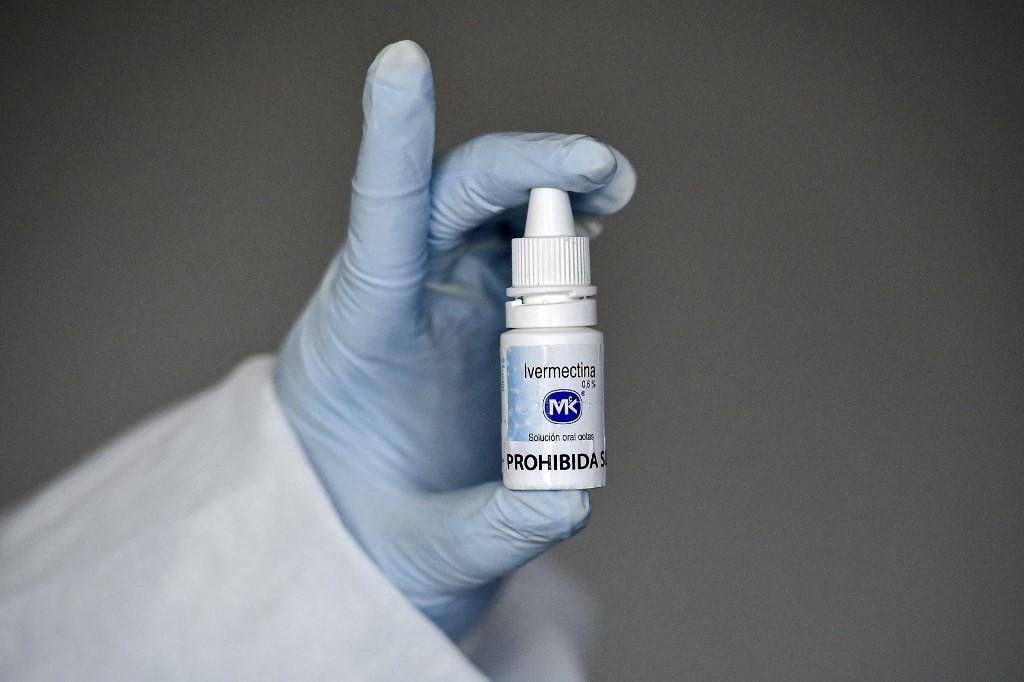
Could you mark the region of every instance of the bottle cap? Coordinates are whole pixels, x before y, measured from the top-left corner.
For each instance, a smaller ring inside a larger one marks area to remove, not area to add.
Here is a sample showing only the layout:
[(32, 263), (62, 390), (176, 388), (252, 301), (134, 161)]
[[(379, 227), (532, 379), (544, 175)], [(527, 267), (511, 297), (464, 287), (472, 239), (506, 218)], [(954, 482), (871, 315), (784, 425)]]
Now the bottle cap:
[(506, 303), (506, 323), (509, 328), (527, 328), (593, 326), (597, 323), (595, 295), (597, 290), (590, 283), (589, 238), (577, 236), (568, 193), (555, 188), (533, 188), (530, 194), (524, 237), (512, 240), (512, 287), (506, 291), (513, 300)]
[(589, 286), (590, 280), (589, 238), (577, 237), (568, 192), (552, 188), (533, 188), (530, 194), (524, 237), (512, 240), (512, 287)]

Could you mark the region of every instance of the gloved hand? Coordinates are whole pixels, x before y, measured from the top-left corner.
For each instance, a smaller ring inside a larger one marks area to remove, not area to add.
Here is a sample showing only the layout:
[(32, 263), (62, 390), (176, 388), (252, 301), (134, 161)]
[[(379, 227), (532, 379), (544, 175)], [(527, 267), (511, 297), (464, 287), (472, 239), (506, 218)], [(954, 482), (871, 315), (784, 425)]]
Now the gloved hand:
[(435, 109), (431, 69), (419, 45), (407, 40), (384, 48), (369, 69), (363, 96), (363, 137), (352, 192), (348, 239), (283, 346), (274, 378), (281, 404), (347, 528), (399, 590), (453, 638), (467, 631), (483, 613), (501, 577), (584, 527), (591, 509), (584, 491), (515, 492), (500, 484), (500, 411), (498, 337), (504, 327), (504, 289), (510, 285), (510, 236), (522, 226), (523, 207), (533, 186), (555, 187), (574, 192), (575, 207), (588, 214), (609, 214), (625, 205), (634, 190), (635, 172), (620, 153), (587, 136), (507, 133), (483, 136), (463, 145), (432, 166)]

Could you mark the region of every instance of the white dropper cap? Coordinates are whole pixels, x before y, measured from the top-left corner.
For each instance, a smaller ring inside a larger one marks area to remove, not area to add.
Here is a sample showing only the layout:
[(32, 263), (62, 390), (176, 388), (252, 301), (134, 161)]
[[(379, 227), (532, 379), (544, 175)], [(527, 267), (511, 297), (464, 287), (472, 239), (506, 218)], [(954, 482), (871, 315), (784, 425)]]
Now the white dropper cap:
[(530, 195), (524, 237), (512, 240), (512, 287), (586, 286), (590, 284), (589, 238), (577, 237), (568, 192), (552, 188), (533, 188)]
[(524, 237), (512, 239), (512, 287), (506, 291), (513, 300), (506, 304), (506, 323), (509, 328), (567, 327), (596, 325), (596, 288), (590, 284), (589, 238), (577, 237), (568, 192), (552, 188), (533, 188), (530, 194)]

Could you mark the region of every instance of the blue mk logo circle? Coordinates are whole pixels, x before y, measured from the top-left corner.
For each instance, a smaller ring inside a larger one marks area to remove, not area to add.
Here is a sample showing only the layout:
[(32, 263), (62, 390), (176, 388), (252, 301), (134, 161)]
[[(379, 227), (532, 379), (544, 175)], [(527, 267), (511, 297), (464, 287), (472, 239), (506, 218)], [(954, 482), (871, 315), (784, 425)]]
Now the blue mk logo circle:
[(582, 398), (577, 392), (567, 389), (559, 389), (550, 392), (544, 397), (542, 407), (543, 414), (548, 421), (558, 424), (568, 424), (576, 422), (582, 415)]

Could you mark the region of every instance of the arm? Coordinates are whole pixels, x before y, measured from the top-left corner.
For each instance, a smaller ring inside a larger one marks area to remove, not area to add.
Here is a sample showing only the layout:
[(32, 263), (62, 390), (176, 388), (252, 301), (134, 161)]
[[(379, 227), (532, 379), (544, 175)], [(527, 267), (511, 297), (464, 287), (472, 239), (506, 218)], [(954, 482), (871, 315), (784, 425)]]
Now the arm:
[(0, 527), (0, 678), (5, 680), (274, 679), (481, 679), (477, 670), (381, 574), (342, 525), (281, 412), (271, 384), (273, 361), (266, 357), (245, 363), (221, 384), (152, 419), (107, 446), (6, 517)]

